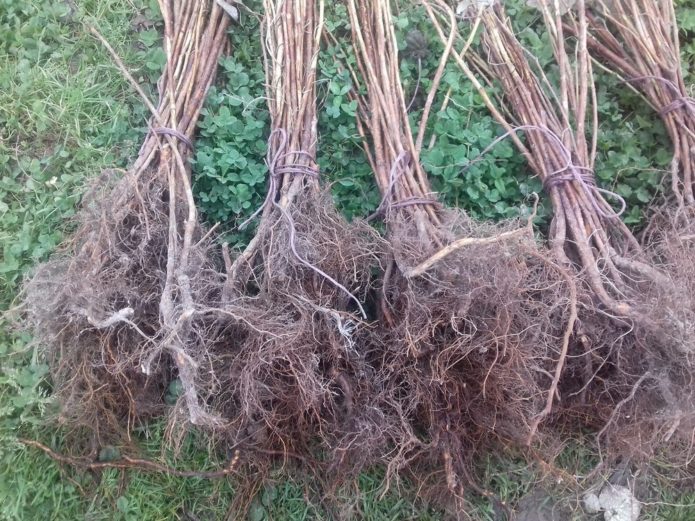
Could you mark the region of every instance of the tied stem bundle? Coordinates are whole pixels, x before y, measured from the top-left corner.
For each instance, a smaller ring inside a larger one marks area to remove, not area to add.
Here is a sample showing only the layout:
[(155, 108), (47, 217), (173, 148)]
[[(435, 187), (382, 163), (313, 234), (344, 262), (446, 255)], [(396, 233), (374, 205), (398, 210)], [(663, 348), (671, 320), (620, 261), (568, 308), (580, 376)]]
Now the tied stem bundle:
[[(688, 95), (681, 66), (677, 24), (672, 0), (641, 1), (637, 0), (614, 0), (610, 2), (599, 1), (587, 9), (586, 16), (589, 35), (587, 39), (588, 48), (595, 57), (641, 93), (656, 110), (664, 123), (673, 145), (673, 159), (671, 165), (671, 189), (679, 207), (695, 207), (695, 100)], [(570, 31), (574, 31), (574, 26), (569, 24)]]
[[(645, 261), (640, 245), (619, 217), (624, 209), (624, 201), (617, 195), (597, 187), (594, 171), (598, 122), (591, 64), (587, 47), (587, 27), (583, 1), (579, 0), (575, 47), (570, 53), (559, 10), (555, 10), (552, 2), (546, 0), (538, 3), (553, 47), (559, 78), (555, 85), (537, 65), (533, 66), (528, 53), (516, 37), (502, 4), (477, 6), (475, 14), (476, 26), (481, 24), (483, 45), (487, 53), (487, 61), (481, 56), (469, 60), (471, 66), (454, 54), (461, 68), (478, 89), (494, 116), (506, 131), (502, 138), (523, 131), (526, 137), (526, 145), (516, 138), (514, 141), (539, 177), (552, 203), (554, 213), (550, 231), (550, 246), (556, 258), (563, 264), (576, 266), (601, 304), (611, 313), (621, 317), (638, 315), (631, 302), (634, 297), (631, 281), (637, 278), (652, 282), (664, 283), (664, 277)], [(500, 85), (504, 93), (504, 107), (501, 111), (484, 90), (484, 82), (491, 87)], [(617, 213), (606, 199), (605, 195), (619, 200), (623, 207)], [(442, 40), (444, 36), (439, 18), (430, 12)], [(436, 5), (452, 19), (451, 10), (442, 2), (436, 1)], [(476, 75), (472, 70), (484, 65), (486, 74)], [(574, 64), (569, 58), (575, 56)]]
[(368, 93), (368, 99), (359, 99), (361, 115), (358, 122), (362, 129), (367, 128), (371, 139), (371, 147), (366, 151), (383, 198), (376, 213), (390, 219), (396, 213), (413, 221), (421, 238), (436, 241), (436, 227), (440, 222), (436, 211), (437, 203), (432, 197), (430, 186), (419, 160), (419, 151), (416, 147), (409, 124), (404, 95), (398, 70), (398, 58), (394, 32), (391, 26), (390, 2), (386, 1), (371, 3), (349, 1), (348, 5), (358, 69)]
[(267, 162), (269, 170), (269, 187), (264, 204), (249, 220), (261, 213), (262, 217), (258, 232), (244, 252), (231, 267), (229, 281), (231, 285), (237, 284), (239, 270), (252, 265), (255, 256), (261, 253), (263, 240), (277, 218), (281, 217), (290, 228), (290, 248), (295, 259), (347, 295), (360, 310), (364, 318), (364, 311), (360, 302), (349, 290), (317, 266), (309, 262), (297, 249), (296, 232), (292, 215), (292, 207), (297, 205), (297, 200), (316, 198), (319, 194), (319, 173), (315, 158), (317, 141), (316, 86), (316, 70), (319, 44), (323, 27), (323, 2), (308, 1), (292, 2), (265, 2), (264, 47), (266, 55), (266, 77), (272, 130), (268, 146)]
[[(255, 236), (235, 258), (225, 249), (226, 280), (221, 291), (220, 332), (214, 351), (217, 383), (208, 393), (217, 395), (213, 406), (227, 419), (224, 432), (234, 445), (245, 447), (261, 470), (268, 470), (278, 456), (305, 463), (314, 476), (332, 483), (346, 478), (354, 468), (358, 473), (369, 457), (371, 447), (379, 443), (369, 434), (378, 428), (378, 411), (365, 406), (375, 384), (359, 339), (366, 324), (365, 299), (381, 245), (377, 235), (366, 223), (349, 223), (336, 211), (330, 195), (320, 185), (321, 176), (316, 160), (317, 140), (316, 72), (318, 51), (323, 28), (324, 0), (265, 0), (262, 34), (265, 62), (267, 97), (271, 123), (266, 161), (268, 168), (267, 198), (251, 219), (260, 216)], [(326, 451), (322, 462), (316, 461), (316, 447)], [(332, 472), (322, 472), (322, 467), (332, 467)]]

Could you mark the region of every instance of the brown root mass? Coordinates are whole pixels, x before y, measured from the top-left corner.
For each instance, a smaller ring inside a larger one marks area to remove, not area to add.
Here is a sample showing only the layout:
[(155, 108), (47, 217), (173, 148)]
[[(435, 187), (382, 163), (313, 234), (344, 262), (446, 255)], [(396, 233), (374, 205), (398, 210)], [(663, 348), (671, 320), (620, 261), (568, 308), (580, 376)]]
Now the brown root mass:
[[(126, 432), (128, 427), (163, 411), (163, 395), (175, 369), (167, 364), (152, 363), (151, 355), (161, 339), (159, 306), (167, 271), (167, 245), (169, 233), (169, 210), (165, 201), (167, 186), (147, 175), (137, 180), (129, 175), (110, 186), (100, 186), (107, 192), (87, 201), (77, 219), (80, 226), (71, 241), (60, 254), (39, 268), (27, 287), (28, 320), (37, 342), (45, 346), (57, 395), (61, 404), (61, 415), (70, 424), (105, 431)], [(191, 293), (197, 296), (205, 285), (206, 249), (198, 248), (191, 262), (197, 275), (191, 282)], [(151, 366), (149, 376), (141, 369), (147, 365)]]
[(693, 294), (693, 247), (690, 232), (695, 231), (693, 227), (683, 227), (683, 219), (675, 219), (670, 212), (660, 211), (645, 233), (646, 253), (669, 279), (669, 284), (655, 284), (642, 280), (642, 298), (639, 309), (650, 320), (617, 322), (615, 318), (595, 312), (584, 317), (571, 350), (567, 369), (561, 385), (565, 397), (565, 406), (560, 422), (570, 421), (569, 429), (590, 426), (595, 432), (603, 455), (610, 459), (629, 457), (635, 461), (650, 462), (657, 458), (670, 464), (683, 465), (692, 461), (695, 426), (695, 393), (692, 388), (695, 377), (695, 344), (693, 340), (695, 321)]
[[(477, 455), (515, 445), (523, 447), (535, 440), (539, 423), (550, 413), (576, 314), (577, 295), (573, 280), (536, 245), (529, 222), (525, 228), (516, 222), (499, 225), (475, 223), (460, 211), (443, 211), (432, 194), (418, 158), (423, 136), (412, 138), (398, 72), (398, 59), (389, 3), (352, 0), (348, 4), (359, 77), (353, 70), (353, 78), (364, 82), (366, 95), (359, 100), (359, 122), (368, 144), (368, 156), (383, 197), (378, 214), (386, 220), (389, 249), (378, 298), (379, 326), (371, 335), (380, 352), (377, 368), (385, 385), (383, 408), (392, 419), (389, 439), (392, 452), (386, 455), (387, 483), (409, 474), (422, 484), (421, 491), (445, 488), (459, 511), (468, 485), (481, 492), (471, 475), (471, 465)], [(451, 46), (447, 45), (434, 81), (435, 92)]]
[[(555, 370), (564, 363), (563, 347), (567, 342), (567, 327), (574, 322), (576, 299), (573, 281), (563, 275), (561, 268), (544, 259), (531, 234), (527, 233), (512, 240), (462, 248), (422, 276), (413, 278), (395, 277), (384, 281), (383, 300), (391, 318), (384, 317), (380, 339), (384, 347), (382, 370), (386, 372), (390, 399), (398, 406), (403, 428), (397, 442), (398, 451), (389, 463), (389, 471), (417, 469), (414, 476), (437, 476), (459, 500), (470, 483), (470, 467), (477, 456), (511, 446), (524, 447), (531, 442), (538, 443), (538, 425), (550, 411), (556, 384)], [(518, 223), (498, 226), (480, 224), (455, 214), (443, 216), (446, 227), (453, 235), (484, 239), (519, 228)], [(404, 271), (422, 260), (422, 243), (413, 236), (407, 237), (396, 231), (398, 238), (393, 240), (397, 269)]]
[(258, 462), (285, 457), (311, 461), (324, 451), (326, 463), (351, 469), (372, 462), (370, 456), (371, 444), (379, 444), (372, 433), (379, 428), (379, 416), (370, 409), (370, 402), (378, 385), (363, 344), (367, 326), (353, 297), (362, 303), (366, 299), (374, 269), (378, 267), (376, 252), (380, 246), (377, 234), (365, 224), (349, 224), (334, 210), (329, 194), (307, 195), (272, 221), (269, 216), (265, 223), (268, 235), (256, 253), (244, 285), (233, 289), (225, 296), (218, 325), (219, 339), (211, 355), (215, 358), (214, 408), (225, 418), (224, 434), (232, 444), (256, 453)]

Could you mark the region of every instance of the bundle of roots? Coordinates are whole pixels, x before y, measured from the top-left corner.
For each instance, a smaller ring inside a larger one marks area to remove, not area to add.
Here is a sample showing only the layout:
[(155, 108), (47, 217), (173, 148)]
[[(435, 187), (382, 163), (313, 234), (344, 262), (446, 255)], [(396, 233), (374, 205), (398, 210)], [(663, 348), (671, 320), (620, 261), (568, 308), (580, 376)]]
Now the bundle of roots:
[[(686, 460), (691, 456), (695, 423), (695, 403), (692, 388), (693, 368), (693, 330), (695, 317), (692, 297), (693, 293), (693, 208), (695, 204), (695, 107), (684, 82), (680, 58), (679, 36), (673, 1), (640, 2), (631, 0), (616, 0), (611, 2), (595, 1), (586, 12), (588, 31), (587, 45), (592, 54), (623, 80), (640, 92), (661, 117), (673, 144), (670, 181), (672, 199), (655, 210), (642, 241), (651, 257), (656, 260), (671, 279), (671, 289), (664, 287), (650, 299), (649, 306), (668, 311), (663, 319), (667, 324), (656, 338), (641, 338), (650, 354), (646, 367), (630, 390), (635, 400), (621, 406), (621, 415), (642, 420), (642, 432), (633, 433), (628, 439), (643, 438), (644, 442), (637, 445), (645, 457), (650, 457), (654, 446), (660, 446), (658, 442), (675, 440), (678, 459)], [(636, 359), (631, 362), (637, 367), (644, 366), (645, 360)], [(576, 23), (567, 23), (570, 32), (576, 31)], [(654, 416), (658, 421), (648, 421)]]
[[(530, 219), (525, 227), (516, 221), (497, 225), (475, 222), (461, 211), (444, 210), (434, 197), (418, 157), (426, 125), (421, 123), (419, 135), (413, 139), (399, 76), (398, 54), (388, 1), (349, 0), (348, 5), (358, 72), (353, 70), (354, 80), (364, 82), (358, 115), (370, 161), (383, 198), (376, 215), (385, 219), (389, 246), (378, 296), (379, 327), (372, 336), (381, 353), (376, 365), (386, 386), (382, 408), (393, 421), (389, 435), (392, 453), (387, 456), (387, 481), (407, 474), (421, 482), (421, 491), (444, 491), (460, 508), (467, 486), (477, 487), (470, 468), (475, 456), (492, 449), (500, 450), (511, 444), (522, 447), (531, 442), (542, 419), (550, 412), (576, 314), (575, 284), (563, 269), (547, 260), (535, 242)], [(424, 108), (426, 117), (452, 47), (447, 44)]]
[[(634, 367), (647, 366), (630, 390), (633, 401), (621, 405), (621, 414), (637, 421), (642, 429), (626, 439), (644, 438), (644, 442), (637, 445), (645, 458), (652, 456), (653, 447), (664, 441), (674, 441), (681, 460), (688, 460), (692, 453), (693, 433), (695, 426), (695, 398), (692, 391), (693, 365), (693, 328), (695, 324), (692, 281), (693, 251), (693, 207), (695, 199), (695, 124), (693, 100), (689, 97), (681, 69), (679, 36), (673, 1), (646, 2), (627, 0), (616, 0), (611, 2), (595, 1), (586, 12), (588, 31), (587, 45), (592, 54), (629, 85), (636, 88), (659, 114), (673, 143), (673, 159), (671, 163), (670, 181), (672, 200), (656, 210), (641, 240), (652, 257), (670, 278), (673, 284), (647, 296), (653, 308), (667, 310), (661, 318), (666, 324), (664, 337), (640, 339), (651, 352), (648, 360), (633, 360)], [(572, 32), (577, 31), (574, 19), (565, 26)], [(661, 421), (651, 421), (653, 416)]]
[(311, 0), (266, 0), (263, 33), (267, 78), (267, 94), (272, 126), (267, 155), (269, 185), (266, 200), (257, 213), (260, 217), (256, 233), (246, 249), (234, 258), (225, 252), (226, 276), (220, 292), (222, 316), (216, 325), (218, 337), (210, 354), (216, 361), (213, 405), (225, 422), (221, 432), (226, 441), (252, 455), (259, 474), (279, 457), (304, 462), (315, 475), (335, 483), (348, 478), (374, 459), (370, 455), (379, 444), (380, 414), (370, 403), (378, 383), (370, 367), (362, 339), (367, 328), (364, 304), (371, 283), (372, 273), (378, 266), (381, 239), (366, 223), (348, 223), (335, 209), (330, 194), (322, 190), (315, 156), (317, 143), (316, 80), (317, 55), (323, 24), (323, 2)]
[[(541, 178), (554, 212), (549, 239), (554, 259), (578, 276), (580, 311), (560, 387), (565, 415), (597, 429), (600, 441), (605, 442), (618, 454), (653, 453), (687, 417), (692, 422), (692, 395), (688, 386), (693, 368), (686, 353), (692, 353), (689, 331), (692, 317), (691, 297), (661, 259), (644, 250), (603, 196), (618, 197), (597, 187), (593, 170), (597, 139), (596, 99), (587, 47), (587, 24), (584, 2), (579, 0), (571, 23), (575, 37), (571, 52), (557, 5), (549, 1), (537, 2), (553, 46), (559, 81), (554, 85), (517, 39), (501, 4), (481, 5), (467, 15), (475, 18), (475, 27), (482, 26), (482, 40), (487, 59), (480, 55), (465, 62), (454, 55), (466, 74), (479, 89), (491, 111), (507, 131), (499, 140), (510, 134), (536, 174)], [(483, 89), (483, 82), (502, 87), (504, 108), (500, 110)], [(587, 141), (586, 113), (592, 112), (591, 143)], [(444, 41), (440, 18), (432, 11), (432, 19)], [(453, 15), (440, 1), (435, 3), (451, 22)], [(524, 131), (526, 144), (515, 138), (514, 133)], [(664, 409), (680, 416), (675, 421)]]
[(49, 262), (39, 267), (26, 289), (27, 324), (47, 353), (55, 389), (61, 406), (60, 415), (70, 427), (94, 433), (100, 442), (103, 436), (127, 436), (135, 424), (166, 411), (164, 399), (174, 380), (184, 383), (187, 417), (196, 424), (208, 417), (202, 399), (195, 394), (194, 385), (207, 360), (205, 339), (198, 335), (195, 302), (209, 300), (208, 294), (217, 276), (211, 263), (207, 238), (197, 219), (187, 159), (191, 151), (194, 129), (205, 95), (215, 76), (218, 59), (226, 44), (227, 17), (214, 2), (172, 2), (160, 1), (165, 27), (166, 68), (158, 83), (160, 100), (155, 108), (140, 91), (152, 113), (148, 133), (133, 166), (124, 172), (107, 172), (98, 179), (83, 201), (83, 209), (76, 218), (76, 233)]

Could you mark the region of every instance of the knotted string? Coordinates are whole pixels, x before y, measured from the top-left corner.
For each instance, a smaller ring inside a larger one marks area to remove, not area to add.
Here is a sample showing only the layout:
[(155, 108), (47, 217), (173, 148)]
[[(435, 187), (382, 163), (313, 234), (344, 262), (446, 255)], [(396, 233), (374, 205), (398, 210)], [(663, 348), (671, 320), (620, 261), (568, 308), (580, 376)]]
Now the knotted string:
[(669, 104), (659, 110), (658, 112), (660, 116), (664, 116), (673, 111), (683, 108), (690, 112), (691, 114), (695, 114), (695, 98), (687, 96), (681, 96), (673, 101)]
[(388, 217), (392, 209), (397, 208), (402, 208), (415, 205), (435, 205), (440, 206), (439, 202), (431, 198), (414, 196), (398, 201), (393, 201), (396, 183), (403, 174), (411, 159), (410, 154), (405, 150), (400, 152), (392, 164), (389, 175), (389, 183), (379, 204), (376, 210), (367, 218), (367, 222), (371, 221), (382, 215)]
[[(313, 157), (307, 152), (302, 150), (286, 152), (288, 139), (286, 131), (280, 127), (271, 132), (268, 140), (269, 146), (269, 150), (267, 155), (266, 164), (268, 166), (269, 184), (265, 199), (261, 206), (246, 220), (239, 226), (239, 230), (243, 229), (256, 217), (273, 203), (278, 190), (279, 179), (286, 175), (301, 175), (313, 178), (318, 179), (319, 175), (318, 169), (311, 166), (292, 163), (288, 163), (281, 165), (277, 165), (281, 160), (291, 155), (302, 155), (307, 157), (314, 163)], [(280, 135), (280, 142), (275, 150), (271, 144), (273, 139), (276, 135)]]
[[(494, 140), (473, 160), (464, 167), (462, 173), (477, 162), (497, 144), (515, 132), (533, 130), (538, 131), (549, 137), (556, 149), (560, 151), (566, 160), (565, 166), (546, 175), (542, 186), (548, 191), (565, 183), (574, 181), (584, 190), (593, 208), (600, 216), (611, 219), (618, 218), (623, 214), (627, 206), (623, 197), (616, 193), (596, 186), (595, 178), (593, 170), (573, 163), (571, 153), (558, 136), (547, 127), (534, 125), (521, 125), (506, 132)], [(618, 212), (606, 213), (599, 203), (600, 198), (602, 193), (620, 202), (621, 208)]]
[[(576, 180), (574, 175), (564, 168), (547, 175), (542, 184), (544, 189), (548, 192), (552, 189), (559, 186), (564, 183), (569, 181)], [(579, 169), (580, 175), (583, 183), (593, 187), (596, 185), (593, 173), (590, 169), (581, 167), (574, 167)]]
[(194, 149), (192, 141), (185, 135), (177, 130), (172, 128), (164, 127), (156, 127), (151, 130), (156, 134), (161, 135), (168, 135), (176, 138), (182, 142), (192, 151)]
[(695, 114), (695, 98), (683, 94), (678, 86), (672, 81), (666, 78), (652, 75), (644, 75), (624, 80), (627, 82), (637, 82), (645, 80), (652, 80), (664, 83), (665, 85), (669, 87), (675, 96), (674, 100), (657, 111), (660, 116), (664, 116), (674, 111), (682, 108), (688, 111), (692, 114)]

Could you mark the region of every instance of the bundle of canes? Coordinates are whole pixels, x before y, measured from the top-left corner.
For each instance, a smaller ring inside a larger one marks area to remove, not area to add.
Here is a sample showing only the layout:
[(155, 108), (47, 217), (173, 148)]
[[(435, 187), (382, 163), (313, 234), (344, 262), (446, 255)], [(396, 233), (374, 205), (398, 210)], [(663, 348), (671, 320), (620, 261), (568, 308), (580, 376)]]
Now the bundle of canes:
[(179, 2), (160, 0), (160, 6), (164, 21), (164, 49), (168, 60), (158, 84), (159, 104), (155, 107), (134, 80), (111, 47), (95, 29), (91, 29), (112, 54), (120, 69), (141, 95), (152, 114), (148, 132), (135, 162), (121, 177), (105, 172), (84, 199), (74, 235), (51, 260), (39, 267), (25, 288), (26, 323), (48, 357), (55, 392), (61, 404), (60, 419), (75, 431), (90, 433), (100, 443), (110, 436), (128, 436), (134, 424), (167, 411), (162, 398), (173, 380), (181, 381), (183, 392), (178, 409), (194, 424), (214, 424), (195, 388), (201, 365), (205, 363), (205, 346), (197, 332), (196, 301), (205, 300), (209, 286), (214, 285), (214, 272), (208, 260), (209, 240), (199, 223), (191, 189), (190, 168), (188, 164), (196, 122), (208, 89), (214, 79), (218, 60), (226, 45), (228, 18), (215, 2), (193, 0)]
[[(586, 43), (593, 56), (641, 93), (658, 112), (672, 141), (674, 153), (671, 168), (671, 190), (677, 201), (678, 206), (692, 208), (695, 204), (695, 100), (689, 96), (682, 74), (678, 29), (672, 0), (641, 1), (637, 0), (613, 0), (609, 2), (598, 0), (587, 9), (586, 16), (589, 35)], [(566, 24), (571, 33), (576, 31), (576, 24)]]
[[(573, 335), (570, 353), (572, 362), (565, 369), (560, 387), (565, 396), (563, 411), (598, 430), (599, 440), (607, 439), (618, 454), (639, 453), (639, 457), (648, 457), (662, 442), (671, 439), (673, 425), (691, 425), (694, 396), (686, 382), (692, 380), (692, 364), (683, 363), (683, 355), (692, 352), (690, 297), (677, 288), (669, 271), (651, 264), (634, 237), (602, 196), (606, 193), (595, 186), (593, 171), (597, 134), (596, 104), (587, 49), (587, 25), (583, 0), (576, 1), (576, 47), (572, 52), (578, 63), (570, 65), (560, 12), (550, 7), (550, 1), (537, 2), (553, 44), (560, 83), (554, 86), (538, 67), (532, 68), (527, 54), (515, 36), (501, 4), (479, 3), (473, 13), (483, 30), (482, 40), (488, 56), (469, 63), (452, 54), (506, 132), (500, 139), (523, 130), (528, 143), (515, 142), (543, 182), (552, 202), (554, 217), (550, 229), (550, 250), (565, 265), (574, 266), (587, 288), (578, 295), (584, 309), (579, 317), (581, 325)], [(494, 105), (472, 68), (484, 63), (491, 84), (501, 85), (507, 106), (504, 112), (518, 119), (518, 127)], [(443, 42), (446, 38), (441, 25), (442, 14), (453, 24), (453, 14), (444, 2), (435, 2), (440, 11), (428, 10)], [(594, 107), (590, 145), (585, 136), (589, 96)], [(673, 416), (665, 417), (662, 410), (673, 411)]]
[[(541, 181), (552, 203), (554, 213), (550, 231), (550, 246), (556, 258), (564, 264), (576, 266), (605, 311), (620, 317), (644, 316), (635, 307), (636, 296), (644, 289), (634, 287), (633, 281), (637, 279), (647, 285), (667, 284), (667, 279), (645, 260), (639, 243), (619, 217), (626, 203), (617, 195), (596, 186), (594, 167), (597, 144), (598, 122), (591, 63), (587, 48), (587, 28), (583, 0), (578, 1), (576, 48), (572, 50), (576, 63), (570, 61), (560, 12), (555, 10), (551, 1), (544, 0), (538, 3), (553, 46), (559, 78), (555, 86), (539, 67), (533, 65), (529, 54), (517, 39), (501, 3), (480, 2), (469, 10), (483, 28), (482, 37), (487, 59), (470, 60), (471, 66), (456, 54), (452, 55), (481, 94), (494, 116), (507, 132), (499, 140), (511, 135)], [(500, 85), (504, 93), (504, 111), (500, 110), (485, 91), (483, 81), (489, 82), (490, 86)], [(452, 24), (452, 11), (443, 1), (437, 0), (433, 3)], [(481, 62), (487, 62), (485, 80), (481, 80), (471, 69)], [(441, 39), (445, 38), (440, 19), (430, 8), (431, 17), (437, 28)], [(620, 201), (622, 208), (616, 212), (604, 196)], [(514, 134), (523, 131), (528, 144), (523, 144)]]
[(323, 0), (265, 0), (262, 31), (272, 132), (268, 142), (267, 162), (269, 182), (266, 200), (253, 217), (261, 214), (256, 234), (247, 247), (234, 258), (225, 250), (226, 270), (221, 309), (227, 318), (218, 325), (221, 333), (215, 353), (220, 361), (216, 368), (217, 388), (214, 406), (227, 419), (225, 433), (231, 443), (245, 448), (261, 474), (279, 457), (302, 462), (318, 473), (325, 465), (334, 469), (328, 476), (337, 482), (370, 458), (371, 432), (379, 430), (379, 415), (367, 405), (370, 389), (375, 385), (360, 340), (367, 316), (363, 303), (370, 285), (372, 270), (378, 267), (379, 236), (365, 223), (348, 223), (335, 209), (330, 194), (321, 188), (319, 171), (315, 157), (317, 145), (316, 66), (323, 23)]
[[(474, 222), (460, 210), (444, 210), (433, 195), (418, 156), (424, 133), (412, 138), (400, 77), (396, 42), (389, 1), (348, 0), (348, 8), (357, 68), (352, 77), (358, 85), (358, 124), (365, 137), (366, 151), (383, 198), (376, 215), (386, 220), (389, 249), (379, 300), (380, 326), (373, 336), (383, 352), (377, 365), (388, 393), (383, 405), (394, 450), (387, 458), (387, 483), (404, 473), (421, 482), (420, 491), (444, 490), (460, 511), (467, 486), (484, 494), (470, 470), (475, 455), (513, 444), (524, 446), (531, 441), (542, 418), (550, 412), (560, 371), (577, 311), (573, 282), (560, 267), (546, 261), (535, 243), (530, 220), (525, 227), (515, 222), (492, 224)], [(426, 106), (430, 108), (451, 49), (451, 43), (444, 50)]]

